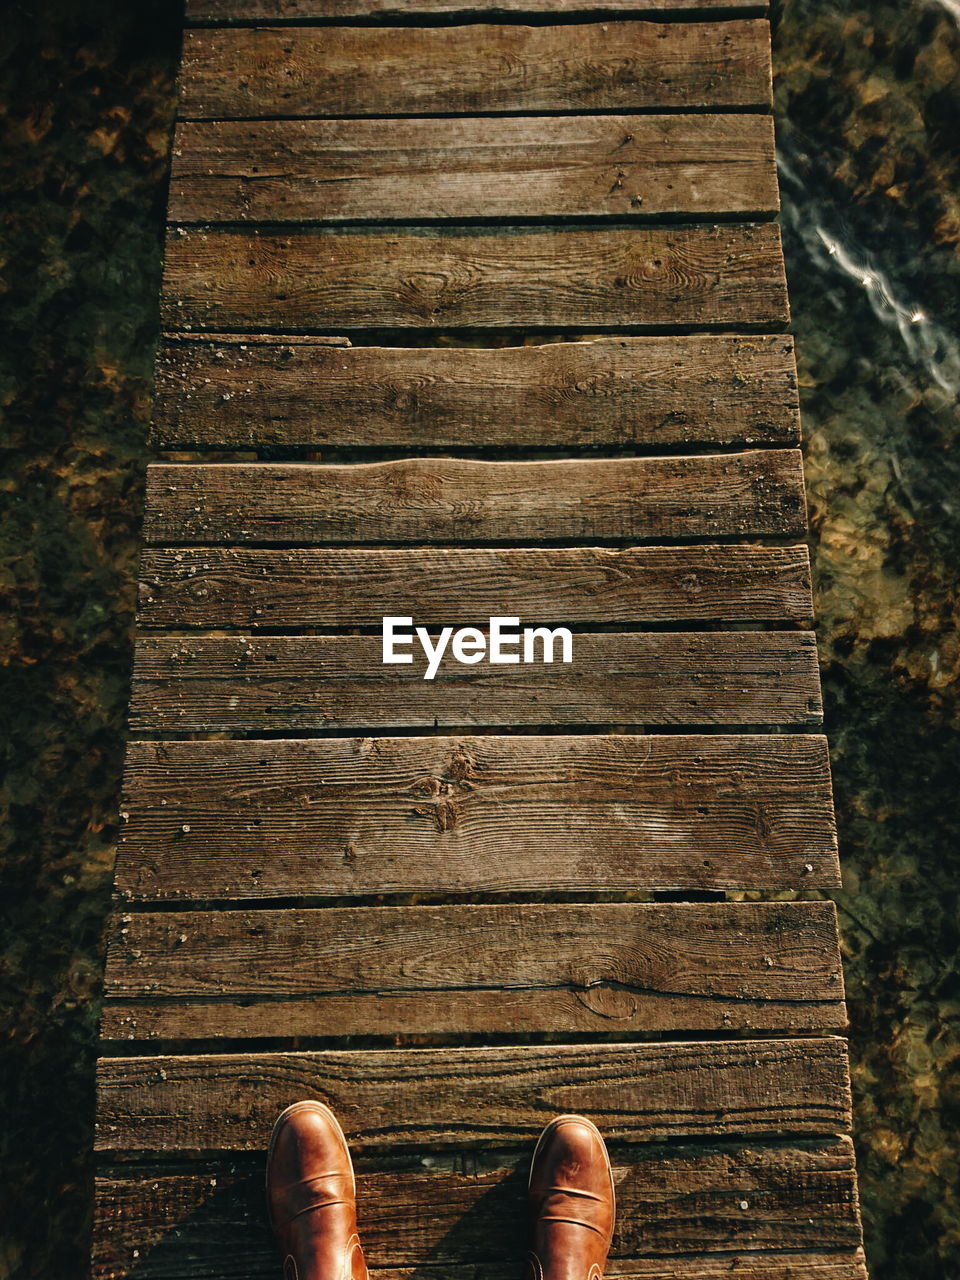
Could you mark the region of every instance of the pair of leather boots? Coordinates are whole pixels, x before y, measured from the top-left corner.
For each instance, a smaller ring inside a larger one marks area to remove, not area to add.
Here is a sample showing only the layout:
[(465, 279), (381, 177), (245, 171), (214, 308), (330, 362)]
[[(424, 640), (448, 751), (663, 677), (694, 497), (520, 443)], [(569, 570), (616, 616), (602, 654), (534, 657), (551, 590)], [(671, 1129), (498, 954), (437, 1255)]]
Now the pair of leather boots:
[[(304, 1100), (285, 1110), (276, 1122), (268, 1153), (267, 1190), (270, 1218), (283, 1258), (283, 1280), (369, 1280), (357, 1229), (354, 1173), (346, 1139), (332, 1111), (321, 1102)], [(605, 1145), (596, 1127), (583, 1116), (562, 1115), (546, 1126), (537, 1143), (530, 1170), (529, 1195), (532, 1224), (532, 1250), (527, 1256), (524, 1280), (601, 1280), (613, 1232), (615, 1206), (612, 1173)]]

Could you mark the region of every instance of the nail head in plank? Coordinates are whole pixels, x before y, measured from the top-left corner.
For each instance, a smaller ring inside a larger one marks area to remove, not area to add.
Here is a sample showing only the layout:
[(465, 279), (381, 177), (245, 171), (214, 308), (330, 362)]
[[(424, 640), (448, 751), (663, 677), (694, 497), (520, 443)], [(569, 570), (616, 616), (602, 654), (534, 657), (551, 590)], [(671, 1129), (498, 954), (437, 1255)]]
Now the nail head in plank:
[(128, 747), (124, 792), (125, 825), (117, 863), (117, 886), (124, 898), (145, 901), (430, 892), (439, 893), (557, 890), (778, 890), (840, 887), (827, 743), (820, 735), (482, 736), (248, 742), (131, 742)]
[(842, 1030), (846, 1025), (835, 906), (827, 902), (732, 904), (522, 904), (132, 913), (116, 919), (108, 949), (102, 1039), (123, 1040), (500, 1033), (683, 1032), (751, 1031), (786, 1033)]
[(670, 446), (678, 444), (796, 444), (799, 440), (799, 410), (793, 340), (786, 336), (739, 337), (723, 335), (624, 338), (487, 349), (353, 347), (338, 351), (303, 338), (221, 335), (167, 335), (158, 357), (153, 436), (155, 447), (364, 445), (382, 447), (625, 445)]
[(484, 328), (525, 327), (578, 328), (692, 325), (699, 328), (752, 325), (781, 328), (789, 318), (779, 227), (769, 223), (687, 227), (639, 226), (633, 230), (492, 228), (487, 233), (406, 228), (385, 232), (377, 228), (323, 229), (258, 234), (245, 230), (179, 228), (168, 237), (161, 314), (166, 328), (249, 329)]
[(519, 13), (571, 14), (593, 10), (608, 12), (698, 13), (713, 10), (758, 9), (767, 7), (766, 0), (187, 0), (186, 15), (188, 23), (203, 25), (211, 23), (232, 23), (240, 25), (264, 22), (301, 22), (313, 20), (374, 17), (390, 15), (395, 17)]
[[(755, 1275), (751, 1267), (775, 1265), (777, 1255), (799, 1250), (854, 1250), (859, 1242), (852, 1147), (849, 1139), (780, 1145), (611, 1146), (617, 1219), (608, 1276), (630, 1275), (638, 1258), (672, 1268), (686, 1261), (682, 1254), (701, 1254), (706, 1275), (729, 1265), (732, 1250), (747, 1251), (735, 1272), (716, 1272), (728, 1279)], [(175, 1170), (166, 1164), (133, 1171), (120, 1169), (99, 1176), (96, 1185), (95, 1280), (114, 1280), (136, 1264), (134, 1249), (141, 1252), (137, 1280), (275, 1280), (276, 1260), (263, 1203), (263, 1163), (249, 1161), (203, 1162), (201, 1169)], [(372, 1271), (383, 1278), (384, 1267), (422, 1267), (430, 1259), (429, 1276), (445, 1264), (482, 1268), (496, 1277), (511, 1258), (519, 1260), (528, 1246), (529, 1218), (525, 1183), (532, 1148), (356, 1158), (358, 1215), (365, 1256)], [(834, 1272), (823, 1272), (806, 1258), (784, 1258), (777, 1265), (802, 1267), (793, 1276), (814, 1276), (816, 1280), (837, 1280)], [(209, 1273), (199, 1260), (218, 1260)]]
[(487, 625), (491, 615), (523, 617), (525, 624), (553, 623), (562, 616), (568, 623), (621, 623), (706, 620), (802, 622), (813, 615), (807, 547), (720, 546), (548, 549), (356, 549), (146, 548), (141, 558), (139, 618), (140, 627), (272, 628), (381, 626), (382, 617), (412, 614), (421, 625)]
[(424, 680), (425, 665), (384, 666), (381, 636), (189, 638), (141, 637), (136, 648), (130, 722), (134, 732), (268, 732), (393, 727), (663, 725), (814, 725), (823, 719), (815, 638), (810, 632), (659, 633), (579, 634), (574, 639), (572, 664), (493, 666), (486, 660), (471, 666), (442, 661), (435, 679)]
[(338, 27), (188, 29), (185, 34), (180, 83), (180, 118), (211, 119), (468, 114), (494, 112), (600, 111), (717, 108), (769, 108), (772, 102), (770, 32), (766, 19), (735, 19), (709, 22), (662, 23), (632, 20), (537, 26), (510, 24), (384, 28)]
[(437, 219), (687, 215), (698, 218), (736, 214), (774, 214), (779, 206), (771, 116), (693, 116), (645, 117), (565, 117), (402, 120), (268, 121), (182, 123), (176, 137), (168, 214), (171, 223), (279, 223)]
[(245, 1151), (265, 1149), (274, 1120), (284, 1107), (306, 1096), (331, 1105), (352, 1144), (386, 1147), (408, 1144), (455, 1146), (532, 1138), (556, 1113), (586, 1113), (612, 1141), (656, 1140), (679, 1136), (833, 1135), (850, 1131), (850, 1100), (845, 1041), (828, 1038), (649, 1044), (546, 1045), (492, 1048), (301, 1052), (101, 1059), (98, 1065), (97, 1150), (114, 1152)]
[(329, 543), (506, 543), (547, 540), (642, 540), (804, 534), (806, 526), (801, 456), (797, 450), (755, 450), (723, 455), (491, 462), (451, 458), (418, 458), (363, 464), (154, 464), (148, 467), (145, 542), (214, 545), (222, 543), (318, 544)]

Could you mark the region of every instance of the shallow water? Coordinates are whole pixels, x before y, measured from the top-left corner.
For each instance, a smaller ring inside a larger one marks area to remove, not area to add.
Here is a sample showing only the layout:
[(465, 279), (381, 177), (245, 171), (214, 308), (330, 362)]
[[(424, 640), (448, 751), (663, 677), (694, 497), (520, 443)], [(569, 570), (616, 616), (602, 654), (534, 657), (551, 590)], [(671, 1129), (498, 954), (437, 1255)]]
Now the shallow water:
[(960, 454), (957, 450), (960, 378), (960, 5), (783, 5), (776, 32), (777, 103), (785, 243), (802, 384), (807, 480), (814, 532), (818, 622), (845, 882), (839, 900), (851, 1020), (857, 1139), (868, 1258), (874, 1277), (951, 1277), (960, 1274), (960, 1174), (957, 1140), (960, 1111), (960, 978), (958, 974), (960, 847), (957, 656), (958, 562), (960, 555)]
[[(776, 9), (777, 112), (784, 198), (783, 222), (801, 378), (826, 699), (846, 886), (838, 898), (845, 944), (862, 1194), (869, 1262), (875, 1280), (952, 1280), (960, 1274), (960, 980), (957, 967), (960, 806), (958, 802), (957, 567), (960, 545), (960, 356), (960, 4), (955, 0), (830, 5), (787, 0)], [(0, 621), (5, 776), (0, 791), (8, 842), (0, 861), (0, 997), (5, 1105), (0, 1152), (10, 1188), (0, 1200), (0, 1277), (77, 1278), (84, 1273), (101, 928), (108, 901), (116, 829), (163, 210), (179, 14), (164, 0), (121, 6), (101, 0), (9, 5), (0, 36), (0, 127), (7, 169), (0, 367), (5, 524), (0, 540), (0, 571), (15, 612)]]

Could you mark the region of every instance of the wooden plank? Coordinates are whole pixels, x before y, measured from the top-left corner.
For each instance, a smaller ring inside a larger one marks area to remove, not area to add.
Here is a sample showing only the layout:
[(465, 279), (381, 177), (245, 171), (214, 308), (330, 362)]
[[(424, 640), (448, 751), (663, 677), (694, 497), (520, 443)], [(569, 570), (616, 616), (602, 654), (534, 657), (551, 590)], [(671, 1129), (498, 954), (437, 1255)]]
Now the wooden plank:
[(840, 887), (826, 739), (815, 735), (485, 736), (246, 742), (130, 742), (124, 785), (124, 820), (115, 882), (123, 898), (149, 901), (434, 892), (689, 890), (778, 890)]
[(771, 102), (770, 28), (765, 20), (737, 19), (723, 21), (668, 23), (630, 20), (526, 27), (517, 24), (382, 28), (338, 27), (284, 29), (244, 28), (185, 31), (181, 76), (180, 119), (473, 114), (490, 112), (619, 111), (736, 107), (769, 109)]
[(146, 542), (187, 544), (260, 543), (287, 545), (335, 543), (506, 543), (551, 540), (650, 540), (768, 535), (793, 537), (805, 533), (805, 503), (800, 451), (770, 449), (718, 455), (503, 462), (476, 461), (459, 458), (417, 458), (362, 464), (152, 464), (148, 469), (144, 535)]
[[(862, 1250), (832, 1253), (777, 1255), (772, 1256), (732, 1253), (719, 1257), (651, 1258), (611, 1264), (604, 1271), (611, 1280), (730, 1280), (734, 1274), (737, 1280), (868, 1280), (863, 1254)], [(419, 1276), (427, 1280), (453, 1280), (460, 1272), (449, 1264), (445, 1267), (416, 1266), (380, 1270), (377, 1274), (378, 1280), (415, 1280)], [(516, 1274), (517, 1262), (515, 1258), (508, 1264), (486, 1266), (473, 1272), (476, 1278), (489, 1277), (493, 1280), (508, 1280)]]
[(139, 621), (143, 627), (220, 627), (264, 628), (380, 626), (383, 617), (411, 612), (423, 625), (487, 625), (490, 615), (518, 615), (530, 624), (555, 621), (617, 623), (710, 620), (799, 622), (813, 616), (807, 547), (724, 546), (556, 549), (354, 549), (146, 548), (141, 559)]
[(709, 115), (647, 117), (623, 116), (385, 120), (186, 122), (178, 127), (167, 217), (174, 223), (258, 222), (285, 223), (368, 220), (690, 215), (699, 218), (732, 214), (774, 214), (779, 207), (772, 117)]
[(136, 732), (263, 732), (399, 727), (651, 725), (817, 725), (823, 717), (815, 639), (810, 632), (582, 633), (574, 637), (572, 663), (508, 665), (441, 663), (434, 680), (424, 679), (425, 665), (383, 665), (381, 636), (189, 638), (142, 637), (135, 655), (130, 725)]
[[(862, 1251), (778, 1254), (774, 1255), (733, 1253), (715, 1257), (659, 1258), (608, 1264), (604, 1273), (612, 1280), (731, 1280), (731, 1274), (738, 1280), (868, 1280)], [(198, 1243), (188, 1258), (175, 1239), (166, 1238), (158, 1249), (163, 1261), (154, 1266), (149, 1258), (143, 1263), (139, 1252), (131, 1256), (131, 1263), (95, 1246), (98, 1265), (92, 1280), (173, 1280), (275, 1280), (277, 1264), (274, 1248), (264, 1245), (242, 1270), (224, 1269), (234, 1263), (235, 1251), (231, 1250), (225, 1263), (207, 1245)], [(465, 1273), (460, 1263), (435, 1265), (418, 1263), (403, 1267), (370, 1269), (376, 1280), (454, 1280)], [(499, 1260), (465, 1272), (475, 1280), (513, 1280), (518, 1267), (516, 1257), (507, 1262)], [(167, 1257), (183, 1269), (167, 1270)]]
[(226, 23), (246, 24), (262, 22), (276, 23), (349, 18), (368, 18), (384, 16), (407, 17), (417, 14), (426, 16), (513, 13), (542, 13), (571, 14), (590, 11), (648, 13), (695, 13), (719, 10), (727, 12), (737, 9), (756, 10), (767, 7), (765, 0), (620, 0), (186, 0), (186, 19), (191, 24)]
[(789, 318), (779, 228), (771, 223), (691, 227), (638, 226), (634, 229), (494, 228), (470, 232), (417, 228), (306, 229), (271, 234), (227, 229), (179, 228), (168, 237), (161, 314), (167, 329), (432, 329), (530, 327), (571, 328), (784, 326)]
[(116, 1040), (246, 1038), (359, 1035), (572, 1032), (732, 1031), (799, 1032), (843, 1029), (846, 1025), (835, 906), (826, 902), (746, 904), (538, 904), (165, 912), (122, 915), (116, 920), (108, 952), (102, 1038)]
[[(617, 1225), (607, 1275), (628, 1276), (637, 1260), (672, 1268), (687, 1254), (699, 1254), (709, 1276), (714, 1266), (729, 1266), (731, 1250), (745, 1251), (734, 1276), (753, 1275), (752, 1267), (786, 1266), (785, 1252), (853, 1250), (858, 1246), (852, 1145), (845, 1139), (777, 1145), (616, 1146), (611, 1149), (617, 1200)], [(97, 1179), (94, 1280), (128, 1274), (139, 1249), (138, 1280), (245, 1280), (275, 1278), (276, 1260), (264, 1210), (262, 1161), (206, 1162), (198, 1171), (163, 1167), (131, 1172), (119, 1168)], [(371, 1270), (426, 1266), (431, 1277), (437, 1268), (478, 1267), (495, 1276), (528, 1248), (526, 1177), (531, 1152), (529, 1148), (435, 1154), (427, 1167), (422, 1153), (356, 1159), (358, 1216), (366, 1258)], [(794, 1277), (811, 1274), (805, 1258), (794, 1258)], [(834, 1273), (814, 1268), (816, 1280), (834, 1279)]]
[(532, 1140), (548, 1120), (559, 1112), (587, 1113), (612, 1141), (658, 1140), (678, 1136), (832, 1135), (848, 1132), (850, 1124), (849, 1084), (844, 1041), (832, 1038), (784, 1040), (720, 1041), (695, 1043), (538, 1045), (491, 1048), (366, 1050), (117, 1058), (99, 1060), (97, 1150), (114, 1152), (257, 1151), (265, 1149), (275, 1116), (288, 1104), (305, 1097), (318, 1097), (333, 1108), (352, 1144), (385, 1147), (414, 1143), (440, 1146)]
[(410, 447), (477, 446), (673, 446), (677, 444), (796, 444), (799, 440), (799, 411), (792, 337), (764, 335), (746, 338), (723, 335), (625, 338), (487, 349), (353, 347), (335, 352), (306, 338), (219, 335), (168, 335), (159, 350), (152, 440), (156, 447), (273, 445)]

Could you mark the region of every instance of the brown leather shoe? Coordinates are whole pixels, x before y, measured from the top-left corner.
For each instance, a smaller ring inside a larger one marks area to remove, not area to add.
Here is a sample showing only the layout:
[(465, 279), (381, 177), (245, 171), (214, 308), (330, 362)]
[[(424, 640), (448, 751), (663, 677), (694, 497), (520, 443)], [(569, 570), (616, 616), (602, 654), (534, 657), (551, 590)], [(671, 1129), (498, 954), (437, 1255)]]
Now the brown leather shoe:
[(354, 1172), (345, 1136), (332, 1111), (323, 1103), (310, 1100), (293, 1104), (280, 1115), (273, 1129), (267, 1160), (267, 1197), (270, 1218), (283, 1259), (283, 1280), (367, 1280), (367, 1270), (357, 1232)]
[(615, 1199), (612, 1172), (604, 1142), (596, 1126), (582, 1115), (563, 1115), (553, 1120), (542, 1132), (534, 1153), (529, 1180), (529, 1200), (533, 1223), (533, 1248), (527, 1259), (526, 1280), (601, 1280), (613, 1233), (615, 1214)]

